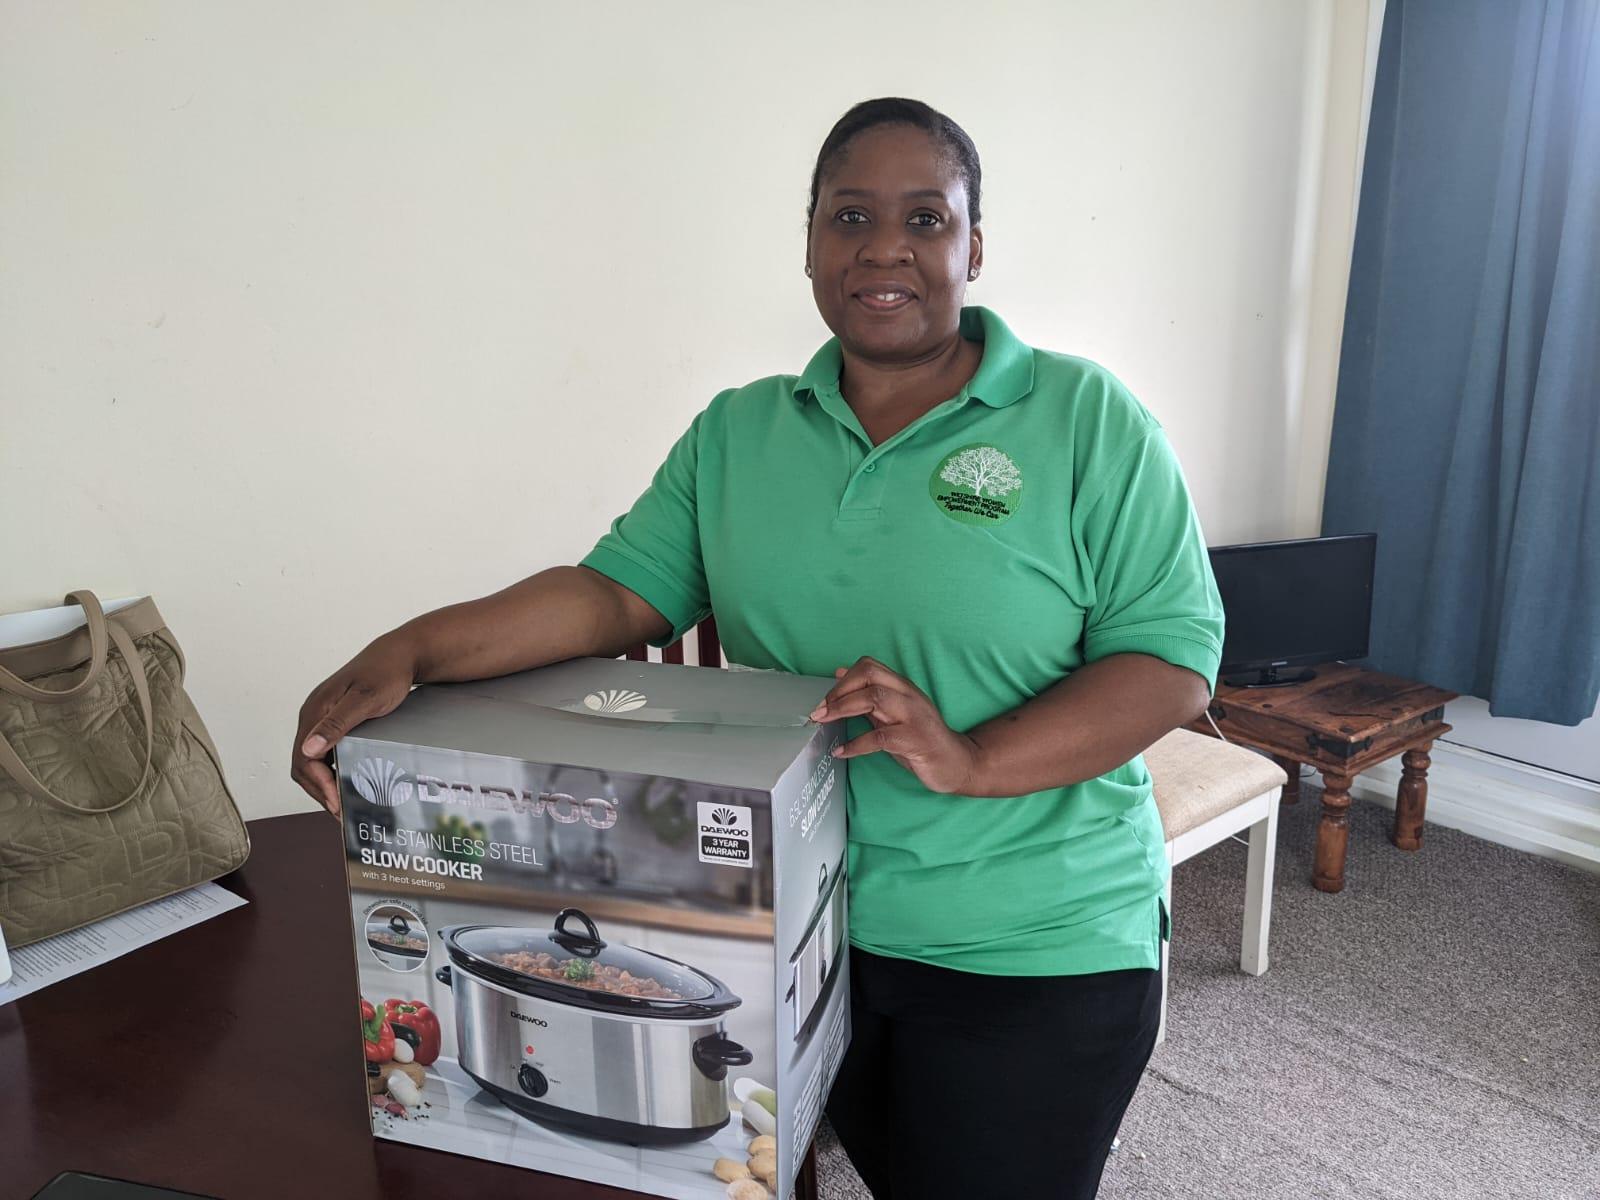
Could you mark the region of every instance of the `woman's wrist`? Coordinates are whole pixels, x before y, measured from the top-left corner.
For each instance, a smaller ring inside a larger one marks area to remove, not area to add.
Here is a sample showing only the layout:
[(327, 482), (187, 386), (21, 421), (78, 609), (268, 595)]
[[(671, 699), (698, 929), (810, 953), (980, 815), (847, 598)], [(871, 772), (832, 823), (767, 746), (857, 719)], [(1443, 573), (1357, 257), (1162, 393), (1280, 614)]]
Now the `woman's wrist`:
[(951, 789), (954, 794), (983, 798), (991, 796), (992, 758), (979, 730), (964, 733), (952, 731), (954, 736), (965, 749), (968, 756), (968, 771), (965, 779), (959, 786)]
[(424, 655), (424, 639), (417, 625), (424, 618), (417, 618), (374, 639), (364, 653), (379, 657), (408, 673), (412, 684), (425, 682), (428, 678)]

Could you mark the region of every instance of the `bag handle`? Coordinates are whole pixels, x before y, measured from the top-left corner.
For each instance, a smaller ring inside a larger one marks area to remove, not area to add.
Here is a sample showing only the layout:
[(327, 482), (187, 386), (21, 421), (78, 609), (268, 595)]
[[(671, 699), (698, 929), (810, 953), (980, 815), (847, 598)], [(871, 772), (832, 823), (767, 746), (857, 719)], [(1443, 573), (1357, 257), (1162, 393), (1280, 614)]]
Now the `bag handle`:
[(56, 692), (38, 689), (0, 667), (0, 689), (34, 699), (31, 693), (38, 693), (51, 702), (77, 695), (105, 669), (109, 642), (119, 651), (128, 669), (139, 704), (145, 730), (142, 771), (137, 782), (127, 794), (108, 806), (99, 808), (76, 804), (50, 792), (28, 769), (4, 735), (0, 733), (0, 765), (16, 784), (35, 799), (82, 815), (101, 815), (116, 812), (134, 799), (143, 789), (150, 775), (153, 753), (153, 708), (144, 664), (131, 638), (117, 623), (107, 621), (95, 597), (85, 591), (71, 593), (68, 599), (78, 599), (88, 617), (91, 642), (91, 668), (88, 676), (71, 690)]
[(84, 609), (91, 650), (89, 670), (82, 680), (70, 689), (53, 691), (37, 687), (0, 666), (0, 690), (40, 703), (54, 703), (63, 702), (83, 694), (97, 682), (105, 667), (108, 654), (107, 621), (97, 597), (91, 591), (79, 590), (71, 593), (66, 597), (67, 603), (75, 602)]

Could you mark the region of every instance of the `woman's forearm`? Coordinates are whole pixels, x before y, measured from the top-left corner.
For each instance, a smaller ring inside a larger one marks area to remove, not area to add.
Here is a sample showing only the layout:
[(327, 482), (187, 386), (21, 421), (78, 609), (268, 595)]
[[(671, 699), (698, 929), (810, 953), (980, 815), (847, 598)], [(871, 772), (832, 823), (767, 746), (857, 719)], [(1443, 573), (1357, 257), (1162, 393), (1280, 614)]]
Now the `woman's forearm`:
[(415, 660), (416, 683), (461, 681), (494, 677), (580, 656), (614, 657), (632, 645), (664, 635), (669, 630), (665, 619), (635, 594), (606, 577), (584, 567), (562, 566), (543, 571), (486, 597), (441, 608), (413, 619), (384, 637), (404, 646)]
[(966, 732), (977, 749), (977, 767), (965, 794), (992, 797), (1017, 796), (1085, 781), (1120, 767), (1168, 732), (1202, 714), (1209, 701), (1208, 684), (1198, 674), (1145, 654), (1119, 654), (1088, 664), (1028, 702)]

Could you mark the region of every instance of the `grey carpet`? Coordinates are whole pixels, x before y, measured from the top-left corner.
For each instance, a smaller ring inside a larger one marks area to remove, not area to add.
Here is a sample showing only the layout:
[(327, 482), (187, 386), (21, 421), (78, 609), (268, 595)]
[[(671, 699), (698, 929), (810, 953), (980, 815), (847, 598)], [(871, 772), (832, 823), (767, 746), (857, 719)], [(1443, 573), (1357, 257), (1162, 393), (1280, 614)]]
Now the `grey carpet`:
[[(1600, 877), (1429, 824), (1422, 852), (1407, 855), (1388, 843), (1389, 812), (1358, 800), (1352, 807), (1346, 891), (1336, 896), (1316, 892), (1308, 883), (1321, 793), (1308, 782), (1299, 803), (1281, 814), (1269, 972), (1255, 979), (1237, 971), (1246, 848), (1228, 841), (1179, 866), (1174, 873), (1174, 928), (1167, 1042), (1157, 1050), (1125, 1120), (1101, 1188), (1102, 1200), (1138, 1198), (1403, 1200), (1600, 1199)], [(857, 1200), (868, 1195), (827, 1129), (821, 1143), (821, 1191), (826, 1200)]]

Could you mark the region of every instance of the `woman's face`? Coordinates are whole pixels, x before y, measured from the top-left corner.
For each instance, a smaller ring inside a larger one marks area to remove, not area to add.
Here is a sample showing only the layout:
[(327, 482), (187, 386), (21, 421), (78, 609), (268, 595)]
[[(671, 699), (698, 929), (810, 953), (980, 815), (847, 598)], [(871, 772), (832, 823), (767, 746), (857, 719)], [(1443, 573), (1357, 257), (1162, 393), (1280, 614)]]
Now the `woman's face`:
[(822, 177), (808, 241), (807, 264), (811, 269), (813, 294), (821, 316), (845, 350), (870, 361), (913, 361), (933, 354), (956, 335), (969, 272), (981, 264), (982, 233), (969, 225), (966, 187), (954, 159), (927, 134), (909, 125), (886, 125), (864, 131), (849, 142), (845, 152)]

